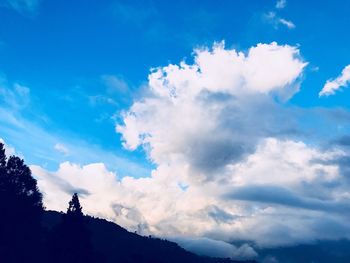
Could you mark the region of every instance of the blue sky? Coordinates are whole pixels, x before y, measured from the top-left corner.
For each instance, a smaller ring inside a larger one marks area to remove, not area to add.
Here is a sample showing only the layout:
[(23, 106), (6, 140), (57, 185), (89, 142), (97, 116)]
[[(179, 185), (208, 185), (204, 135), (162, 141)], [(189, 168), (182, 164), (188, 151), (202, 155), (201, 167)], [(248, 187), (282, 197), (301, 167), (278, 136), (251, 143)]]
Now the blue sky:
[[(94, 1), (6, 1), (1, 2), (0, 15), (1, 19), (0, 34), (0, 65), (2, 77), (9, 86), (18, 83), (30, 89), (30, 104), (19, 113), (24, 120), (56, 137), (58, 143), (65, 144), (67, 139), (73, 144), (91, 144), (107, 152), (137, 162), (148, 170), (150, 166), (142, 152), (131, 154), (121, 149), (120, 136), (113, 130), (118, 113), (129, 106), (136, 95), (142, 92), (142, 86), (147, 80), (147, 76), (151, 68), (190, 59), (194, 47), (211, 45), (215, 41), (225, 40), (227, 46), (232, 46), (244, 50), (257, 43), (268, 43), (275, 41), (281, 44), (300, 45), (302, 54), (310, 63), (301, 91), (289, 102), (303, 107), (320, 106), (335, 106), (348, 107), (346, 92), (335, 96), (319, 99), (317, 94), (327, 79), (337, 75), (350, 59), (350, 55), (347, 51), (350, 40), (346, 32), (350, 22), (346, 14), (350, 4), (345, 1), (340, 1), (336, 4), (330, 2), (308, 1), (290, 1), (284, 9), (275, 9), (275, 1), (223, 1), (219, 3), (212, 1), (177, 1), (176, 4), (165, 1), (105, 1), (101, 3)], [(24, 156), (31, 162), (52, 166), (54, 162), (29, 154), (30, 149), (24, 145), (19, 145), (9, 132), (1, 135), (7, 142), (23, 152)], [(127, 91), (117, 91), (108, 92), (103, 76), (114, 76), (123, 81), (127, 87)], [(276, 26), (264, 17), (268, 12), (276, 12), (278, 16), (288, 19), (296, 25), (293, 30), (282, 25)], [(40, 147), (46, 142), (42, 141), (35, 146)], [(74, 160), (75, 156), (65, 157)], [(11, 6), (11, 2), (19, 4)], [(4, 123), (4, 129), (9, 127)]]
[[(302, 54), (310, 62), (301, 91), (293, 99), (291, 103), (305, 107), (316, 106), (339, 106), (348, 107), (347, 95), (342, 94), (329, 98), (319, 99), (317, 94), (326, 80), (338, 74), (350, 59), (350, 55), (347, 51), (350, 39), (346, 32), (350, 23), (346, 14), (350, 4), (345, 1), (340, 1), (336, 4), (324, 1), (289, 1), (285, 9), (275, 9), (275, 1), (223, 1), (215, 4), (211, 1), (177, 1), (176, 4), (163, 1), (105, 1), (101, 2), (69, 1), (2, 1), (0, 11), (1, 22), (0, 31), (0, 65), (2, 77), (9, 86), (18, 83), (30, 89), (30, 105), (18, 113), (25, 120), (57, 138), (57, 143), (65, 144), (67, 139), (73, 143), (92, 145), (110, 153), (142, 164), (146, 169), (150, 168), (142, 152), (130, 154), (121, 149), (120, 136), (114, 132), (114, 126), (118, 112), (129, 107), (135, 95), (142, 92), (142, 85), (146, 82), (150, 68), (178, 62), (185, 58), (191, 59), (190, 54), (195, 47), (211, 44), (215, 41), (225, 40), (227, 46), (232, 46), (243, 50), (259, 42), (268, 43), (275, 41), (281, 44), (300, 45)], [(30, 162), (52, 166), (55, 161), (32, 155), (26, 147), (16, 142), (10, 133), (1, 135), (6, 141), (21, 151)], [(281, 25), (277, 27), (263, 17), (269, 12), (276, 12), (280, 16), (290, 20), (297, 26), (293, 30)], [(103, 76), (114, 76), (123, 81), (127, 87), (127, 91), (118, 91), (108, 92)], [(45, 144), (45, 137), (34, 146), (40, 148)], [(60, 158), (68, 160), (74, 156)], [(92, 97), (96, 97), (96, 102), (92, 102)], [(105, 100), (111, 98), (110, 104)], [(148, 172), (144, 169), (143, 176)]]
[[(55, 190), (67, 199), (72, 189), (80, 189), (107, 198), (106, 207), (99, 209), (89, 205), (88, 196), (85, 205), (89, 213), (106, 217), (132, 229), (136, 222), (143, 221), (144, 233), (168, 234), (169, 226), (187, 229), (181, 222), (202, 221), (204, 210), (216, 223), (196, 232), (205, 237), (227, 241), (222, 221), (236, 234), (237, 229), (228, 223), (259, 210), (265, 216), (273, 208), (279, 216), (290, 213), (285, 232), (271, 225), (271, 232), (287, 236), (286, 240), (293, 242), (324, 238), (315, 227), (326, 224), (350, 238), (350, 230), (343, 223), (348, 195), (348, 167), (344, 164), (349, 156), (350, 89), (346, 89), (350, 76), (344, 68), (350, 64), (350, 37), (347, 31), (350, 26), (349, 1), (263, 1), (259, 0), (215, 1), (128, 1), (113, 0), (98, 1), (0, 0), (0, 137), (30, 164), (46, 195), (49, 208), (59, 209), (65, 206), (65, 202), (58, 203), (48, 195)], [(168, 191), (170, 198), (203, 205), (194, 212), (177, 206), (172, 217), (167, 209), (162, 212), (150, 212), (164, 189)], [(249, 68), (255, 63), (245, 65), (233, 52), (243, 52), (247, 60), (257, 58), (260, 66), (254, 73), (237, 73), (239, 78), (245, 78), (248, 86), (238, 84), (225, 74), (226, 69), (238, 65)], [(112, 184), (115, 190), (104, 190), (93, 185), (93, 171), (108, 188)], [(334, 94), (318, 95), (328, 81), (336, 86)], [(251, 239), (260, 244), (269, 244), (262, 229)], [(128, 191), (147, 200), (147, 205), (131, 199), (123, 199)], [(277, 166), (289, 177), (283, 181), (269, 168)], [(295, 225), (308, 226), (305, 218), (310, 218), (315, 228), (313, 233)], [(203, 201), (197, 193), (211, 193), (214, 199)], [(245, 205), (239, 208), (227, 207), (229, 199)], [(328, 209), (335, 212), (330, 218), (317, 215)], [(209, 86), (195, 97), (198, 83)], [(187, 215), (186, 220), (174, 221), (180, 211)], [(250, 91), (243, 96), (236, 91), (243, 87)], [(238, 238), (247, 239), (247, 226)], [(124, 218), (119, 217), (123, 209), (131, 213)], [(200, 79), (191, 71), (191, 67), (204, 76)], [(267, 52), (265, 57), (254, 56), (255, 52)], [(234, 64), (224, 62), (226, 57), (234, 58)], [(263, 192), (257, 201), (253, 191)], [(111, 181), (115, 172), (118, 176), (118, 183)], [(226, 79), (234, 89), (228, 89), (224, 83)], [(120, 199), (118, 204), (112, 197), (114, 192)], [(249, 179), (244, 179), (235, 173), (239, 171)], [(263, 70), (271, 65), (276, 72)], [(285, 79), (279, 80), (274, 77), (285, 74)], [(212, 88), (210, 78), (218, 82)], [(176, 70), (182, 60), (186, 65)], [(253, 165), (263, 159), (264, 165)], [(301, 232), (293, 236), (288, 231)], [(213, 65), (221, 68), (217, 73)], [(287, 158), (279, 159), (284, 153)]]

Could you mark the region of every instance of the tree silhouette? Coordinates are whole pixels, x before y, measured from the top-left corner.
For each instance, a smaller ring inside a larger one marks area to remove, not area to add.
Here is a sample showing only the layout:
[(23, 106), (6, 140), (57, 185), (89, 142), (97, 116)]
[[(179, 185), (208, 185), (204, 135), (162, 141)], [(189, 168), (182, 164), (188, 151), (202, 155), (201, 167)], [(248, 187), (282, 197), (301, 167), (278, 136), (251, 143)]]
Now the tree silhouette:
[(5, 262), (12, 262), (39, 261), (39, 250), (41, 246), (41, 218), (43, 211), (42, 195), (38, 189), (36, 180), (32, 176), (29, 167), (25, 165), (23, 160), (15, 156), (11, 156), (7, 159), (5, 152), (4, 145), (0, 142), (0, 249), (1, 259)]
[(67, 216), (70, 216), (74, 218), (74, 217), (78, 218), (82, 218), (83, 214), (82, 211), (82, 207), (81, 207), (79, 199), (77, 193), (74, 193), (72, 197), (72, 199), (69, 203), (69, 206), (67, 210)]
[(72, 197), (67, 210), (67, 213), (62, 215), (61, 223), (59, 223), (53, 231), (50, 241), (50, 262), (56, 262), (81, 263), (97, 262), (90, 239), (90, 234), (85, 222), (85, 218), (82, 212), (82, 208), (79, 201), (78, 195), (75, 193)]

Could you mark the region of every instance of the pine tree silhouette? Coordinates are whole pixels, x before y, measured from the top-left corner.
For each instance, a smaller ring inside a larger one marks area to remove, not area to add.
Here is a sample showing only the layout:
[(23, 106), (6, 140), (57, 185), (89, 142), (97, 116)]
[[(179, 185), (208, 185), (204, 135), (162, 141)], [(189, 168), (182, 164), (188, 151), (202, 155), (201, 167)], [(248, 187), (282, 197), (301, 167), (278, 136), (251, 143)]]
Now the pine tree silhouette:
[(41, 242), (41, 218), (43, 211), (42, 196), (38, 189), (36, 180), (32, 176), (29, 167), (25, 165), (23, 160), (16, 156), (12, 156), (7, 159), (5, 152), (4, 145), (0, 142), (0, 249), (1, 259), (5, 262), (28, 262), (39, 261)]
[(75, 193), (72, 197), (66, 214), (63, 214), (61, 223), (54, 229), (50, 241), (50, 261), (53, 262), (82, 263), (98, 262), (95, 255), (90, 239), (90, 234), (85, 222), (85, 218), (82, 212), (82, 208), (77, 194)]
[(67, 210), (67, 216), (77, 217), (78, 218), (83, 217), (82, 208), (80, 204), (80, 202), (77, 193), (74, 193), (72, 197), (72, 199), (69, 203), (69, 206)]

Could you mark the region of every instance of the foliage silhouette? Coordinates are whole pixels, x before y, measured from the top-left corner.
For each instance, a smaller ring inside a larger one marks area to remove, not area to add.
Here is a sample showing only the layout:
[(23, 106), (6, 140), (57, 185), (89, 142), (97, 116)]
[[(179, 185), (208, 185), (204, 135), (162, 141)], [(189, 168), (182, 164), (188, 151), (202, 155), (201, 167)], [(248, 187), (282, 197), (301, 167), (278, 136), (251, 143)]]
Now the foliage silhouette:
[(39, 262), (41, 257), (40, 251), (42, 247), (41, 222), (41, 218), (43, 211), (42, 195), (38, 189), (36, 180), (32, 176), (29, 167), (25, 165), (23, 160), (15, 156), (6, 157), (4, 145), (0, 142), (0, 254), (3, 262)]

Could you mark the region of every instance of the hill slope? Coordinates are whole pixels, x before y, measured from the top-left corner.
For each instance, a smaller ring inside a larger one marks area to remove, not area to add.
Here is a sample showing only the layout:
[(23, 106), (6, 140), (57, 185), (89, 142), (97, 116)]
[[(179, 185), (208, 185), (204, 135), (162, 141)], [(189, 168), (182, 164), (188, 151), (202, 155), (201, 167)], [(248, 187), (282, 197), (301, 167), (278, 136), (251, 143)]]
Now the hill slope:
[(323, 241), (319, 241), (312, 244), (302, 244), (294, 246), (289, 247), (285, 247), (266, 249), (257, 249), (259, 254), (260, 262), (272, 262), (295, 263), (308, 263), (312, 262), (319, 263), (339, 263), (350, 262), (350, 241), (343, 239), (344, 240)]
[[(144, 237), (130, 232), (116, 224), (113, 223), (106, 220), (86, 216), (86, 222), (91, 234), (91, 239), (96, 251), (103, 259), (105, 263), (126, 262), (149, 263), (175, 263), (179, 262), (188, 263), (237, 263), (240, 261), (234, 261), (227, 259), (223, 259), (204, 257), (198, 256), (185, 250), (173, 242), (156, 238)], [(62, 215), (60, 213), (53, 211), (45, 211), (43, 218), (43, 225), (49, 229), (59, 223)]]

